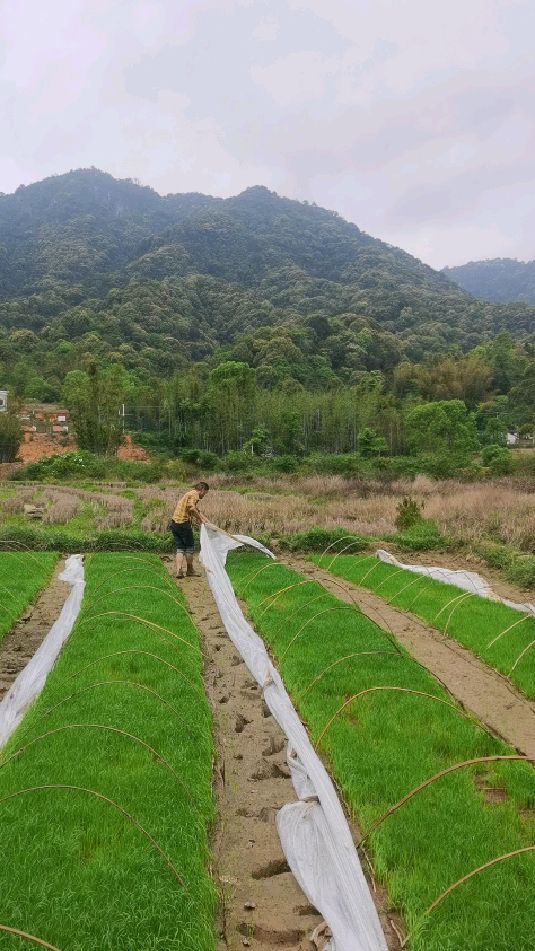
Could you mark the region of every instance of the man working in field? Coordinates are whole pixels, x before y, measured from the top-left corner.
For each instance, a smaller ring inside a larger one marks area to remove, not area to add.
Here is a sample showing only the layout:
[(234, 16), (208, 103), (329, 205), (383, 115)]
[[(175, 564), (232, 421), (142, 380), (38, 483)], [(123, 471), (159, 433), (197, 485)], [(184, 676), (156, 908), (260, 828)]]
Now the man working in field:
[(194, 544), (192, 520), (200, 524), (209, 522), (198, 509), (198, 503), (205, 496), (209, 489), (207, 482), (199, 482), (180, 499), (173, 514), (170, 526), (176, 546), (176, 578), (182, 578), (196, 575), (193, 566)]

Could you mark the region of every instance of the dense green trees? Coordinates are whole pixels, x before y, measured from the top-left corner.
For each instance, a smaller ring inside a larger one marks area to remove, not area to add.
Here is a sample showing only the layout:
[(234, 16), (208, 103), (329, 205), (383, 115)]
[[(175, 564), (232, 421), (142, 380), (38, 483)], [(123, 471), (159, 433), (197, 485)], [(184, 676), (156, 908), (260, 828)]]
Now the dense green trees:
[(452, 449), (451, 427), (465, 430), (467, 443), (473, 443), (475, 429), (482, 444), (504, 444), (507, 429), (535, 424), (535, 309), (522, 304), (499, 306), (472, 299), (446, 278), (407, 254), (370, 237), (334, 213), (256, 187), (225, 201), (201, 195), (160, 196), (150, 190), (91, 169), (54, 177), (0, 198), (0, 385), (18, 396), (44, 401), (64, 399), (71, 410), (81, 445), (102, 453), (114, 449), (124, 427), (152, 434), (154, 442), (170, 449), (228, 453), (292, 455), (315, 452), (377, 454), (419, 451), (434, 437)]
[(122, 414), (123, 405), (129, 394), (129, 382), (127, 374), (120, 366), (114, 365), (102, 370), (94, 363), (90, 363), (87, 372), (75, 369), (67, 374), (63, 387), (63, 398), (70, 411), (80, 448), (85, 449), (97, 454), (109, 453), (116, 449), (122, 439), (124, 422)]
[(16, 415), (10, 412), (0, 413), (0, 463), (9, 463), (15, 461), (23, 436), (21, 427)]
[(530, 304), (535, 304), (535, 260), (527, 262), (509, 258), (496, 259), (471, 262), (461, 266), (445, 269), (445, 274), (461, 287), (475, 296), (486, 300), (498, 302), (524, 301)]

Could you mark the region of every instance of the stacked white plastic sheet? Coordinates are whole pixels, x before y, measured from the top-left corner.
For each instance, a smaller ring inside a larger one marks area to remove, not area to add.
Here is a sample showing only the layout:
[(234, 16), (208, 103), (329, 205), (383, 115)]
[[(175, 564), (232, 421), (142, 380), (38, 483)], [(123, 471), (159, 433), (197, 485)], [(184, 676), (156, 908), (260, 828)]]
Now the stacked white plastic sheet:
[(535, 604), (528, 602), (516, 602), (501, 598), (495, 593), (489, 583), (481, 576), (475, 572), (462, 569), (453, 569), (442, 567), (425, 566), (416, 564), (406, 564), (399, 561), (391, 554), (384, 550), (378, 550), (376, 554), (378, 559), (387, 564), (446, 583), (478, 596), (500, 602), (513, 609), (535, 616)]
[(72, 586), (64, 603), (61, 613), (32, 658), (18, 676), (0, 703), (0, 748), (3, 747), (21, 721), (30, 704), (37, 698), (43, 688), (45, 681), (70, 633), (79, 613), (85, 585), (83, 561), (80, 555), (74, 555), (68, 558), (64, 570), (58, 577)]
[(258, 549), (269, 557), (274, 557), (266, 548), (247, 536), (232, 536), (203, 525), (201, 532), (201, 559), (207, 571), (209, 583), (226, 630), (249, 670), (261, 687), (266, 704), (288, 739), (287, 759), (298, 801), (285, 805), (277, 814), (277, 825), (283, 849), (292, 872), (310, 901), (323, 916), (333, 936), (327, 947), (332, 951), (386, 951), (386, 944), (378, 916), (355, 848), (347, 821), (330, 778), (314, 749), (262, 641), (246, 620), (241, 610), (225, 568), (226, 557), (229, 550), (245, 545)]

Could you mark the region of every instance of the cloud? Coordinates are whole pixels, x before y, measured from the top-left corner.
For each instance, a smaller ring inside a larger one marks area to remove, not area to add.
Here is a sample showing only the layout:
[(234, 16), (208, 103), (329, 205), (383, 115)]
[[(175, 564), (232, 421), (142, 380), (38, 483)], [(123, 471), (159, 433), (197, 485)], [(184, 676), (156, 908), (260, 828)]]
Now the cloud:
[(192, 0), (50, 0), (46, 3), (4, 1), (3, 29), (0, 38), (0, 190), (6, 190), (73, 167), (97, 165), (119, 176), (133, 176), (163, 192), (198, 190), (228, 196), (256, 183), (336, 209), (369, 232), (406, 248), (437, 266), (465, 259), (506, 253), (535, 258), (533, 219), (535, 120), (535, 65), (532, 54), (535, 14), (533, 0), (451, 0), (447, 6), (421, 0)]

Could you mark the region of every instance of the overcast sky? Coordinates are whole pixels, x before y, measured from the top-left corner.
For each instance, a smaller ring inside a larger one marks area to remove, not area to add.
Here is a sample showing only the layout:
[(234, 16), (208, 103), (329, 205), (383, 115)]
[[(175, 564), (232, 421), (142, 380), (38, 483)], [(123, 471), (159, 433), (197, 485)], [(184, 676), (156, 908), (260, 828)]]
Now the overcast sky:
[(163, 193), (195, 190), (228, 197), (255, 183), (335, 209), (371, 234), (402, 247), (436, 267), (495, 255), (535, 258), (535, 0), (151, 0), (0, 0), (0, 191), (8, 192), (51, 174), (94, 165), (120, 177), (134, 177)]

